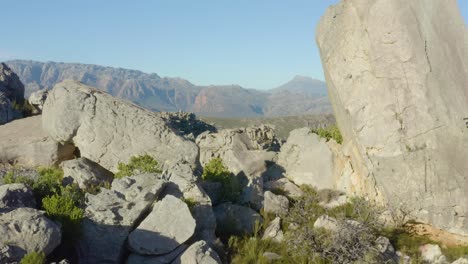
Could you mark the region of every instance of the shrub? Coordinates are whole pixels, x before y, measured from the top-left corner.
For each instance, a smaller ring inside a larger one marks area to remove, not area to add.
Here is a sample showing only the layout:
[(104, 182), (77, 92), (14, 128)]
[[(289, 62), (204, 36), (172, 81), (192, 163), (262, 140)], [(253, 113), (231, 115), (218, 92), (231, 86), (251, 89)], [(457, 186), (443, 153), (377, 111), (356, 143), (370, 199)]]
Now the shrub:
[(8, 184), (21, 183), (25, 184), (29, 186), (32, 186), (33, 182), (33, 180), (25, 176), (19, 175), (14, 175), (16, 174), (12, 171), (9, 171), (3, 178), (3, 184)]
[(27, 117), (31, 116), (33, 112), (36, 109), (26, 100), (25, 99), (23, 103), (19, 103), (15, 101), (13, 101), (13, 106), (12, 104), (13, 109), (14, 109), (21, 113), (23, 117)]
[(197, 205), (197, 201), (193, 198), (182, 198), (182, 201), (186, 203), (190, 210), (191, 210)]
[(37, 253), (39, 252), (32, 252), (25, 255), (20, 262), (20, 264), (46, 264), (46, 257), (44, 253), (43, 252)]
[(311, 131), (311, 132), (316, 134), (321, 138), (325, 138), (328, 142), (330, 139), (334, 139), (338, 144), (342, 144), (343, 140), (341, 133), (336, 125), (335, 125), (324, 128), (318, 128)]
[(63, 176), (63, 171), (60, 169), (52, 167), (42, 167), (38, 169), (39, 177), (38, 179), (32, 186), (33, 191), (39, 203), (39, 205), (43, 198), (55, 194), (60, 194), (61, 192)]
[(83, 218), (84, 213), (82, 209), (76, 207), (75, 202), (70, 196), (60, 196), (56, 194), (51, 196), (47, 197), (42, 200), (43, 207), (46, 212), (46, 215), (53, 220), (60, 222), (62, 224), (62, 228), (65, 240), (73, 240), (79, 237), (80, 224)]
[(221, 158), (214, 158), (207, 163), (203, 169), (202, 180), (207, 181), (218, 182), (222, 183), (223, 195), (222, 199), (234, 202), (237, 200), (241, 192), (241, 187), (237, 177), (233, 176), (229, 170), (224, 166)]
[(118, 163), (118, 169), (119, 171), (115, 174), (115, 178), (121, 178), (133, 175), (139, 173), (160, 173), (162, 172), (157, 161), (152, 157), (146, 154), (142, 156), (133, 156), (128, 164)]

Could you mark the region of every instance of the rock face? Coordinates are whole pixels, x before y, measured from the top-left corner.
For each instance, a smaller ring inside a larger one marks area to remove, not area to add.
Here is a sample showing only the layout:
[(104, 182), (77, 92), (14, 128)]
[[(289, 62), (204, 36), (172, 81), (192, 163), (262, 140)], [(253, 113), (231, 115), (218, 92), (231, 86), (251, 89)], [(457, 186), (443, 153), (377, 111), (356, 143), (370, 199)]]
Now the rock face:
[(287, 198), (287, 197), (280, 195), (276, 195), (270, 191), (266, 191), (264, 194), (264, 208), (265, 212), (273, 213), (277, 215), (286, 215), (289, 209), (289, 202)]
[(97, 186), (101, 184), (107, 183), (111, 183), (113, 178), (113, 174), (99, 165), (85, 158), (77, 158), (79, 159), (70, 160), (62, 162), (60, 166), (61, 166), (64, 172), (64, 181), (71, 183), (76, 183), (80, 188), (85, 189), (92, 186)]
[(217, 233), (224, 235), (234, 235), (253, 234), (256, 220), (261, 223), (263, 221), (261, 216), (255, 211), (247, 207), (242, 206), (230, 203), (224, 203), (213, 208), (216, 217), (217, 225)]
[(43, 126), (53, 139), (59, 142), (73, 143), (80, 151), (81, 155), (99, 164), (110, 171), (115, 171), (119, 162), (128, 162), (131, 156), (146, 154), (153, 156), (165, 168), (170, 168), (178, 163), (186, 163), (194, 169), (198, 152), (197, 145), (177, 135), (166, 125), (165, 121), (156, 114), (126, 102), (121, 101), (101, 91), (74, 81), (65, 81), (55, 86), (49, 94), (43, 109)]
[(452, 232), (468, 235), (468, 161), (468, 132), (465, 120), (468, 116), (468, 40), (468, 31), (459, 11), (455, 0), (441, 1), (395, 0), (348, 0), (328, 9), (318, 26), (316, 38), (320, 51), (331, 102), (345, 143), (350, 145), (349, 150), (353, 167), (367, 184), (367, 188), (361, 192), (393, 206), (410, 210), (417, 219)]
[(8, 122), (20, 116), (20, 113), (19, 113), (13, 109), (13, 102), (21, 104), (24, 102), (24, 93), (25, 91), (24, 86), (19, 79), (19, 78), (8, 66), (1, 62), (0, 67), (0, 125)]
[(145, 219), (135, 230), (131, 232), (128, 238), (128, 243), (131, 250), (136, 253), (144, 255), (157, 255), (166, 254), (172, 251), (190, 238), (194, 233), (196, 224), (186, 203), (181, 200), (171, 195), (167, 195), (165, 198), (155, 204), (151, 213)]
[(198, 241), (190, 246), (187, 250), (171, 263), (174, 264), (221, 264), (221, 261), (217, 253), (209, 247), (209, 245), (204, 241)]
[(63, 160), (69, 159), (73, 158), (74, 146), (66, 143), (62, 144), (50, 139), (42, 128), (41, 116), (36, 116), (13, 121), (0, 127), (0, 163), (12, 163), (27, 166), (49, 166), (57, 164)]
[(284, 168), (286, 172), (286, 176), (298, 185), (305, 184), (313, 186), (320, 189), (333, 188), (335, 187), (335, 181), (333, 173), (333, 155), (330, 149), (324, 139), (320, 139), (317, 135), (311, 132), (309, 128), (303, 128), (291, 131), (287, 141), (282, 147), (281, 151), (278, 157), (278, 164)]
[(35, 208), (36, 204), (34, 196), (30, 188), (23, 184), (8, 184), (4, 185), (0, 185), (0, 208), (13, 208), (26, 207)]
[(13, 245), (22, 249), (25, 254), (35, 251), (38, 252), (44, 252), (46, 255), (52, 252), (61, 242), (61, 234), (60, 227), (58, 226), (52, 221), (45, 217), (43, 212), (30, 208), (18, 208), (5, 213), (0, 213), (0, 241), (0, 245)]
[(86, 194), (86, 203), (85, 218), (82, 223), (82, 237), (79, 245), (80, 263), (119, 263), (122, 259), (124, 252), (124, 245), (128, 235), (138, 219), (147, 211), (150, 206), (158, 197), (165, 185), (165, 181), (159, 179), (161, 175), (153, 174), (142, 174), (115, 180), (114, 181), (110, 190), (102, 188), (100, 193), (96, 195)]

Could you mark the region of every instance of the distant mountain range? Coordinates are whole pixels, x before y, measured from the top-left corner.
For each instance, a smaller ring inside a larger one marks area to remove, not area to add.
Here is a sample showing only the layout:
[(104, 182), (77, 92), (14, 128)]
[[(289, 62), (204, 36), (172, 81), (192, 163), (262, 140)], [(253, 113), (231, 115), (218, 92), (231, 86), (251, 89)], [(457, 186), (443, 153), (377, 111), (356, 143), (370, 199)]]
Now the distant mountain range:
[(290, 116), (309, 114), (332, 113), (331, 106), (328, 100), (325, 82), (302, 76), (297, 76), (287, 83), (271, 90), (263, 90), (247, 89), (236, 85), (226, 86), (197, 86), (184, 79), (161, 77), (155, 73), (149, 74), (140, 71), (84, 64), (28, 61), (22, 60), (13, 60), (5, 63), (20, 77), (26, 88), (26, 96), (39, 89), (50, 89), (57, 83), (67, 79), (72, 79), (103, 90), (115, 96), (132, 101), (142, 106), (155, 111), (190, 111), (202, 116), (225, 117), (257, 117)]

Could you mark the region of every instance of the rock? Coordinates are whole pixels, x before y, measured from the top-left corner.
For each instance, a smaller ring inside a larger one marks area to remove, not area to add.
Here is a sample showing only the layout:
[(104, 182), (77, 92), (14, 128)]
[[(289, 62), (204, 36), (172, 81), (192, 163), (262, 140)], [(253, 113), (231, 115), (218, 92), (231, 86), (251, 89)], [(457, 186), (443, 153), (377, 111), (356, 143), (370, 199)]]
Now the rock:
[(0, 241), (0, 245), (9, 245), (21, 248), (24, 254), (29, 253), (34, 251), (39, 252), (43, 252), (47, 255), (51, 253), (61, 242), (61, 231), (59, 226), (44, 216), (44, 212), (29, 208), (17, 208), (7, 212), (0, 213)]
[(0, 125), (4, 124), (13, 120), (14, 119), (21, 117), (21, 113), (13, 109), (13, 102), (19, 104), (23, 104), (24, 100), (24, 86), (21, 82), (19, 78), (8, 66), (3, 63), (0, 63)]
[(65, 161), (60, 165), (64, 172), (64, 181), (71, 183), (76, 183), (82, 189), (86, 189), (95, 186), (99, 186), (108, 182), (109, 186), (113, 179), (113, 174), (104, 168), (97, 164), (91, 161), (86, 158), (82, 157), (77, 159)]
[(303, 191), (296, 185), (286, 178), (282, 178), (275, 181), (270, 181), (265, 183), (264, 185), (264, 189), (270, 191), (280, 190), (284, 192), (286, 196), (293, 198), (298, 198), (302, 196), (303, 195)]
[(389, 264), (391, 263), (398, 264), (400, 263), (399, 259), (400, 259), (395, 250), (389, 239), (386, 237), (380, 236), (375, 241), (377, 248), (382, 256), (384, 263), (388, 263)]
[(270, 262), (272, 261), (281, 259), (281, 256), (275, 253), (271, 252), (264, 252), (262, 256), (268, 260)]
[(43, 127), (55, 141), (73, 143), (80, 151), (81, 155), (99, 164), (110, 171), (115, 172), (119, 162), (127, 163), (132, 156), (147, 154), (153, 157), (162, 165), (163, 169), (169, 169), (179, 163), (183, 163), (194, 169), (196, 165), (198, 150), (196, 145), (173, 132), (163, 119), (156, 114), (132, 104), (120, 100), (93, 88), (74, 81), (65, 81), (58, 84), (50, 91), (43, 109)]
[(318, 204), (321, 206), (327, 209), (332, 209), (346, 204), (347, 202), (348, 204), (348, 199), (347, 195), (343, 194), (335, 196), (331, 197), (330, 198), (330, 199), (326, 201), (322, 201)]
[(445, 256), (443, 255), (439, 246), (440, 245), (431, 244), (428, 244), (421, 246), (419, 250), (420, 251), (422, 260), (426, 263), (433, 264), (444, 264), (448, 263)]
[(117, 263), (121, 261), (125, 251), (124, 245), (128, 235), (138, 220), (145, 214), (164, 188), (166, 182), (160, 179), (160, 175), (156, 174), (141, 174), (130, 177), (126, 177), (121, 179), (115, 179), (110, 190), (102, 188), (100, 193), (96, 195), (86, 194), (86, 202), (85, 217), (81, 225), (82, 231), (82, 235), (79, 245), (79, 255), (80, 263)]
[(39, 114), (42, 112), (43, 106), (47, 98), (48, 94), (48, 90), (43, 89), (41, 90), (36, 91), (32, 93), (31, 93), (28, 99), (29, 104), (31, 104), (34, 108), (33, 114)]
[(263, 190), (263, 177), (255, 177), (253, 178), (249, 178), (247, 184), (242, 190), (238, 199), (238, 203), (246, 205), (258, 211), (260, 211), (263, 206), (264, 199)]
[(24, 184), (7, 184), (5, 185), (0, 185), (0, 209), (5, 208), (13, 208), (26, 207), (35, 208), (36, 204), (34, 196), (32, 190)]
[(265, 199), (264, 200), (264, 208), (265, 212), (273, 213), (277, 215), (286, 215), (289, 209), (289, 200), (284, 196), (280, 195), (276, 195), (270, 191), (266, 191), (264, 195)]
[(176, 258), (188, 248), (188, 246), (184, 244), (181, 245), (171, 252), (167, 254), (155, 256), (144, 255), (140, 255), (132, 253), (128, 258), (126, 264), (169, 264), (173, 262)]
[(58, 262), (53, 262), (50, 264), (69, 264), (72, 262), (68, 261), (70, 260), (64, 259)]
[(359, 195), (370, 197), (381, 203), (389, 203), (390, 207), (406, 209), (419, 221), (453, 233), (468, 235), (467, 213), (468, 209), (468, 161), (468, 137), (466, 119), (468, 115), (468, 67), (467, 28), (455, 1), (438, 1), (424, 2), (416, 0), (348, 0), (329, 8), (321, 20), (316, 31), (316, 37), (320, 52), (330, 98), (340, 130), (354, 169), (360, 177), (356, 183), (366, 188), (354, 188)]
[(0, 245), (0, 263), (16, 264), (20, 263), (20, 262), (22, 258), (26, 253), (26, 251), (16, 246), (8, 245)]
[(180, 112), (158, 112), (158, 115), (165, 120), (167, 124), (182, 135), (186, 135), (194, 138), (193, 140), (202, 133), (207, 131), (211, 132), (215, 132), (217, 131), (216, 127), (206, 123), (204, 121), (197, 119), (194, 113), (183, 112), (179, 111)]
[(412, 258), (407, 255), (399, 251), (396, 252), (396, 253), (399, 258), (399, 263), (404, 264), (411, 264), (412, 262)]
[(218, 204), (222, 202), (223, 192), (222, 188), (222, 184), (219, 182), (202, 181), (201, 185), (203, 189), (208, 195), (210, 198), (213, 205), (213, 206)]
[(339, 225), (338, 221), (334, 218), (327, 215), (322, 215), (315, 221), (313, 227), (317, 229), (322, 228), (329, 231), (336, 231), (339, 229)]
[(216, 217), (217, 227), (217, 234), (225, 235), (228, 237), (231, 235), (237, 235), (252, 234), (254, 231), (256, 222), (262, 223), (263, 221), (262, 217), (255, 211), (247, 207), (242, 206), (230, 203), (224, 203), (213, 208)]
[(194, 234), (196, 224), (186, 203), (171, 195), (167, 195), (165, 198), (155, 204), (152, 211), (135, 230), (131, 232), (128, 238), (128, 244), (131, 251), (139, 254), (148, 255), (159, 255), (169, 253), (186, 241)]
[(294, 183), (299, 185), (306, 184), (321, 189), (334, 189), (336, 180), (335, 181), (333, 174), (333, 157), (332, 153), (324, 139), (320, 139), (317, 135), (312, 133), (309, 128), (302, 128), (291, 131), (287, 141), (282, 147), (278, 157), (278, 164), (284, 168), (286, 172), (286, 177), (293, 181)]
[(190, 246), (187, 250), (171, 263), (174, 264), (221, 264), (221, 261), (218, 255), (215, 251), (211, 249), (205, 241), (198, 241)]
[(50, 139), (42, 128), (41, 116), (36, 116), (13, 121), (0, 127), (0, 163), (9, 163), (33, 167), (40, 166), (50, 166), (55, 165), (64, 160), (72, 158), (75, 148), (69, 144), (62, 144)]
[(455, 261), (451, 263), (453, 264), (468, 264), (468, 259), (464, 258), (460, 258)]
[(280, 242), (283, 240), (284, 236), (283, 232), (281, 229), (281, 221), (280, 217), (276, 217), (273, 221), (271, 221), (266, 229), (265, 230), (262, 239), (272, 239), (275, 241)]

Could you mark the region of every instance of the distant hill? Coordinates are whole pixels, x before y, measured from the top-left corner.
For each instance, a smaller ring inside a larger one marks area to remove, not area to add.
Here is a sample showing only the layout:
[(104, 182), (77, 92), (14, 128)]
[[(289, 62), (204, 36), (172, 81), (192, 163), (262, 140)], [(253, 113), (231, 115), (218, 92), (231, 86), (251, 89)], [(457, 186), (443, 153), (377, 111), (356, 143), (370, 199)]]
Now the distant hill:
[(180, 78), (171, 78), (161, 77), (155, 73), (149, 74), (140, 71), (94, 65), (74, 63), (40, 62), (34, 61), (16, 60), (5, 62), (20, 78), (25, 85), (26, 89), (25, 95), (27, 96), (34, 91), (41, 89), (50, 89), (57, 83), (67, 79), (72, 79), (101, 89), (117, 97), (129, 100), (154, 111), (190, 111), (202, 116), (225, 117), (246, 117), (291, 116), (307, 114), (319, 114), (332, 112), (327, 96), (325, 83), (308, 77), (297, 76), (289, 82), (279, 87), (265, 91), (244, 88), (236, 85), (228, 86), (198, 86)]

